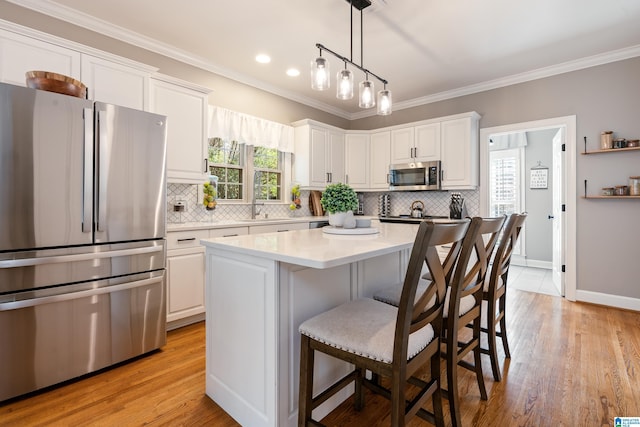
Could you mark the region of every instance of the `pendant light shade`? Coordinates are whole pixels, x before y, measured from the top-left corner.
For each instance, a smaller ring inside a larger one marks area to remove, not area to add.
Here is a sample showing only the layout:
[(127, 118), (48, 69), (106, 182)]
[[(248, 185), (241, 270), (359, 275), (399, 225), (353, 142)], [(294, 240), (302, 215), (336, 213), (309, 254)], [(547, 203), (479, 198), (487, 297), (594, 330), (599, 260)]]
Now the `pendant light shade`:
[(390, 115), (392, 112), (392, 100), (391, 91), (385, 89), (378, 92), (377, 97), (377, 115)]
[(374, 85), (372, 81), (366, 80), (359, 83), (359, 108), (370, 108), (375, 106), (375, 94)]
[[(377, 114), (382, 115), (390, 115), (392, 110), (391, 92), (386, 89), (388, 81), (363, 66), (364, 48), (364, 27), (363, 10), (371, 5), (371, 0), (346, 0), (350, 5), (351, 14), (350, 18), (351, 29), (350, 36), (351, 54), (349, 58), (339, 54), (319, 43), (315, 45), (319, 50), (319, 56), (311, 62), (311, 86), (313, 90), (327, 90), (330, 86), (330, 79), (329, 64), (322, 56), (323, 52), (329, 53), (344, 63), (344, 69), (337, 72), (336, 97), (341, 100), (351, 100), (354, 95), (354, 77), (352, 72), (347, 68), (347, 64), (363, 72), (365, 76), (365, 80), (359, 83), (359, 93), (358, 104), (360, 108), (368, 109), (376, 106), (376, 96), (378, 105)], [(353, 12), (354, 8), (360, 11), (360, 64), (353, 62)], [(384, 86), (382, 90), (376, 94), (373, 81), (368, 80), (370, 76), (380, 81)]]
[(338, 99), (344, 100), (353, 99), (354, 80), (353, 73), (346, 68), (337, 72), (337, 93), (336, 95)]
[(312, 89), (320, 91), (324, 90), (329, 89), (330, 85), (330, 74), (329, 62), (323, 57), (319, 56), (312, 61), (311, 66), (311, 85)]

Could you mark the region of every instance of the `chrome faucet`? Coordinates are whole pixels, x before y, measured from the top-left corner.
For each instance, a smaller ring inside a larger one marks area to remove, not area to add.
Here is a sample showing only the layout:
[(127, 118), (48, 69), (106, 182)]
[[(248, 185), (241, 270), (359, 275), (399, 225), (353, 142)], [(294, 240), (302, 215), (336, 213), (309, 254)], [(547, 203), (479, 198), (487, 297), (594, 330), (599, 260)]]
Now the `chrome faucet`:
[(251, 211), (251, 219), (255, 219), (257, 215), (259, 215), (261, 211), (260, 209), (256, 209), (256, 206), (264, 206), (264, 202), (256, 202), (256, 191), (258, 179), (258, 172), (257, 170), (254, 174), (254, 179), (252, 196)]

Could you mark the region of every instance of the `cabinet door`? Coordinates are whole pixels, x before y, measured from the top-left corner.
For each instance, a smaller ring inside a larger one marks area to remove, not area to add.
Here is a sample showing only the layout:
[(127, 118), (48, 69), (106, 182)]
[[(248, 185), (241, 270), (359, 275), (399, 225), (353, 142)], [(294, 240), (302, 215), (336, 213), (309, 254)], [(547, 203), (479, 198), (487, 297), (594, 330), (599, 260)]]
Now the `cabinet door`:
[(139, 110), (143, 110), (145, 106), (145, 95), (147, 91), (148, 72), (143, 71), (114, 62), (82, 54), (82, 81), (87, 86), (89, 99), (118, 105)]
[(371, 134), (370, 143), (370, 170), (369, 174), (370, 180), (369, 187), (373, 189), (388, 189), (389, 185), (388, 178), (389, 165), (391, 160), (391, 133), (388, 131)]
[(345, 183), (345, 138), (344, 134), (339, 132), (329, 131), (329, 142), (330, 146), (329, 153), (330, 155), (328, 163), (327, 170), (330, 174), (329, 178), (331, 183)]
[(309, 186), (324, 187), (329, 180), (328, 173), (328, 164), (330, 157), (329, 135), (327, 130), (313, 127), (310, 128), (309, 155)]
[(206, 123), (208, 103), (206, 94), (175, 84), (152, 78), (150, 82), (150, 111), (167, 116), (167, 177), (169, 182), (196, 183), (202, 182), (209, 175), (206, 169), (207, 147), (207, 128)]
[(477, 187), (478, 179), (478, 149), (477, 122), (471, 118), (463, 118), (459, 119), (451, 120), (441, 122), (441, 149), (442, 171), (443, 175), (442, 184), (442, 188), (451, 190), (456, 189), (473, 189)]
[(369, 136), (365, 134), (346, 134), (345, 139), (346, 177), (344, 182), (355, 189), (369, 189)]
[(408, 127), (406, 128), (398, 129), (391, 131), (391, 159), (393, 164), (400, 163), (408, 163), (414, 161), (414, 147), (415, 149), (414, 138), (415, 135), (413, 127)]
[(440, 131), (440, 123), (432, 123), (434, 124), (423, 125), (415, 127), (415, 151), (414, 149), (415, 160), (420, 162), (440, 160), (440, 148), (441, 144)]
[(38, 70), (55, 72), (81, 80), (80, 65), (81, 54), (76, 51), (6, 31), (0, 29), (0, 81), (16, 85), (26, 86), (25, 72)]
[(204, 299), (204, 281), (205, 273), (204, 248), (196, 248), (187, 250), (178, 250), (169, 252), (167, 258), (167, 321), (170, 322), (205, 312)]

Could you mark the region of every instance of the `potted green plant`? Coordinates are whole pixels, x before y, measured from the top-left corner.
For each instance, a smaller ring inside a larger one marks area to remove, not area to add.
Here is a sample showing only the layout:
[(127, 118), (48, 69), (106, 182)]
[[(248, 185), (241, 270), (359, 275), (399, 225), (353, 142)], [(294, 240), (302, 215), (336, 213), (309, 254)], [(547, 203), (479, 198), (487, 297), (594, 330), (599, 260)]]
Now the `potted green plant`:
[(323, 208), (329, 215), (329, 224), (335, 227), (341, 227), (347, 214), (347, 212), (356, 210), (358, 206), (358, 200), (356, 192), (348, 185), (340, 183), (330, 184), (326, 187), (321, 198), (321, 204)]

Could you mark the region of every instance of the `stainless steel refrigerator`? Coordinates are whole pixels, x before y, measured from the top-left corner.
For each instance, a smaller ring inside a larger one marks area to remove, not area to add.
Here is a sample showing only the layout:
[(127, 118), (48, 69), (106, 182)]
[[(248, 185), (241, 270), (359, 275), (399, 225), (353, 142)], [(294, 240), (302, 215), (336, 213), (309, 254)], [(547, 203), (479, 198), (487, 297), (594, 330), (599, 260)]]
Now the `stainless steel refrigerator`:
[(86, 374), (159, 348), (166, 343), (165, 279), (166, 166), (166, 118), (159, 115), (43, 91), (0, 83), (0, 401)]

